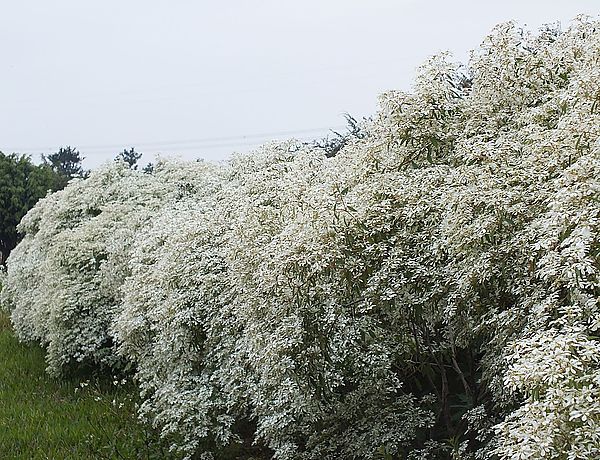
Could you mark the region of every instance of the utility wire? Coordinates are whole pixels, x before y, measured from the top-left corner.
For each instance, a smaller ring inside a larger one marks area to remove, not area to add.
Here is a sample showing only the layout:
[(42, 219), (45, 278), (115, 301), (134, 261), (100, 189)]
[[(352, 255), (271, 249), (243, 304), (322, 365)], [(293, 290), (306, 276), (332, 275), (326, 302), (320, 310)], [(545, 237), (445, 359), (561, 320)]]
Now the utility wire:
[[(334, 127), (315, 128), (299, 130), (280, 131), (241, 135), (234, 136), (212, 137), (183, 140), (178, 140), (147, 142), (131, 142), (118, 144), (90, 145), (76, 146), (76, 148), (84, 153), (96, 150), (118, 149), (126, 146), (130, 146), (148, 149), (153, 149), (175, 147), (179, 150), (199, 149), (229, 147), (243, 145), (254, 145), (262, 143), (280, 136), (293, 136), (298, 134), (317, 133), (344, 129), (346, 126), (336, 126)], [(16, 148), (6, 149), (7, 152), (28, 152), (35, 153), (50, 151), (58, 148), (39, 147), (35, 148)], [(247, 140), (255, 140), (255, 142), (232, 142), (235, 141), (245, 141)]]
[[(261, 139), (254, 142), (237, 142), (221, 144), (193, 145), (188, 145), (171, 148), (145, 148), (143, 153), (172, 153), (176, 154), (181, 152), (194, 151), (198, 151), (198, 153), (207, 150), (223, 148), (242, 147), (256, 147), (275, 139)], [(95, 156), (110, 155), (115, 153), (114, 150), (98, 150), (90, 151), (81, 149), (81, 153), (86, 156)], [(308, 142), (315, 139), (312, 137), (297, 137), (296, 140), (303, 142)]]

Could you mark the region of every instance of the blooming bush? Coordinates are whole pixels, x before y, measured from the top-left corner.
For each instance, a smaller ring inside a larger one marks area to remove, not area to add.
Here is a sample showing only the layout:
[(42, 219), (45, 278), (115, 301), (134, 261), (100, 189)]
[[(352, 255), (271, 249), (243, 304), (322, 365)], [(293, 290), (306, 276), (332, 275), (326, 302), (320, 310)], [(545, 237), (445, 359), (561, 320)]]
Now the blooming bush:
[(578, 17), (566, 32), (550, 26), (533, 35), (508, 22), (495, 28), (466, 66), (453, 63), (448, 55), (434, 56), (419, 69), (413, 93), (389, 92), (380, 97), (380, 112), (360, 126), (361, 136), (349, 137), (334, 157), (320, 147), (292, 141), (270, 144), (218, 167), (197, 163), (162, 163), (151, 176), (113, 164), (41, 201), (20, 223), (25, 238), (10, 257), (2, 293), (20, 338), (47, 344), (49, 369), (56, 373), (75, 363), (132, 367), (143, 396), (140, 415), (156, 425), (183, 456), (273, 456), (280, 459), (365, 458), (546, 459), (596, 459), (600, 454), (599, 231), (600, 213), (600, 23)]
[[(117, 366), (114, 344), (109, 328), (121, 301), (121, 286), (129, 272), (128, 264), (129, 250), (135, 234), (145, 225), (165, 202), (178, 199), (184, 187), (190, 187), (211, 168), (203, 164), (182, 166), (163, 162), (152, 176), (131, 170), (124, 163), (115, 163), (92, 173), (88, 179), (74, 181), (64, 190), (50, 195), (39, 202), (20, 223), (19, 230), (26, 236), (8, 265), (3, 296), (12, 311), (12, 320), (19, 339), (39, 341), (48, 348), (48, 371), (57, 374), (73, 363)], [(191, 183), (185, 175), (193, 176)]]

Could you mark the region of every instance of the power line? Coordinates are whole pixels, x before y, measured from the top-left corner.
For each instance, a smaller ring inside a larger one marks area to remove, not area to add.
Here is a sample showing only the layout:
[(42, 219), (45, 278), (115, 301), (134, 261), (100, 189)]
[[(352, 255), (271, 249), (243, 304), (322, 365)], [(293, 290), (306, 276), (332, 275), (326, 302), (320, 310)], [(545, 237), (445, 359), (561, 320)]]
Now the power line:
[[(236, 142), (221, 144), (189, 145), (180, 146), (172, 150), (160, 150), (156, 148), (146, 148), (144, 152), (140, 153), (177, 153), (191, 151), (197, 151), (200, 153), (205, 150), (208, 150), (221, 148), (244, 147), (257, 147), (273, 139), (261, 139), (254, 142)], [(112, 150), (105, 150), (87, 151), (82, 149), (81, 153), (87, 156), (95, 156), (110, 155), (116, 153)], [(303, 142), (314, 140), (314, 137), (297, 137), (296, 140)]]
[[(315, 128), (299, 130), (280, 131), (231, 136), (199, 138), (195, 139), (146, 142), (130, 142), (118, 144), (90, 145), (77, 146), (77, 149), (85, 153), (96, 150), (118, 149), (127, 146), (132, 146), (149, 149), (166, 148), (178, 146), (178, 150), (188, 150), (191, 148), (212, 148), (227, 147), (243, 145), (256, 145), (273, 139), (273, 136), (293, 136), (299, 134), (317, 133), (320, 132), (345, 129), (345, 125), (332, 127)], [(15, 148), (5, 149), (9, 152), (33, 152), (38, 153), (57, 149), (57, 147), (38, 147), (34, 148)], [(235, 141), (250, 140), (255, 138), (256, 142), (248, 143), (231, 143)], [(224, 144), (219, 144), (219, 142), (227, 142)]]

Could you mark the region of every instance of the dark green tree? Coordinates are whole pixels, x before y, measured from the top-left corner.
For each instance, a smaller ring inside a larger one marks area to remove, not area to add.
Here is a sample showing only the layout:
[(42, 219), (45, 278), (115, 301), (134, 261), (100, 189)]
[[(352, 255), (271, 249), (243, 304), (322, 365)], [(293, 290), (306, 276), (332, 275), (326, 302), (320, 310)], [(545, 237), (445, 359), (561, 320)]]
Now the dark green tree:
[(115, 161), (123, 161), (128, 164), (130, 168), (134, 169), (138, 169), (137, 161), (141, 158), (142, 154), (138, 152), (136, 152), (134, 147), (128, 149), (130, 150), (125, 149), (116, 156)]
[(17, 225), (28, 210), (32, 208), (38, 200), (50, 191), (57, 190), (61, 185), (61, 177), (47, 164), (37, 165), (33, 164), (28, 156), (15, 154), (5, 155), (0, 151), (0, 265), (4, 263), (5, 259), (18, 242), (20, 238), (16, 229)]
[(81, 156), (79, 151), (74, 148), (68, 146), (66, 147), (62, 147), (55, 153), (48, 155), (42, 155), (43, 163), (48, 166), (59, 175), (60, 179), (59, 188), (63, 188), (68, 182), (70, 180), (74, 178), (85, 178), (88, 172), (84, 170), (82, 164), (84, 157)]
[(344, 117), (346, 121), (346, 132), (340, 133), (332, 130), (333, 136), (327, 136), (326, 138), (315, 141), (309, 144), (323, 149), (327, 157), (335, 157), (343, 147), (353, 138), (363, 139), (368, 136), (367, 132), (362, 129), (358, 121), (354, 117), (345, 112)]

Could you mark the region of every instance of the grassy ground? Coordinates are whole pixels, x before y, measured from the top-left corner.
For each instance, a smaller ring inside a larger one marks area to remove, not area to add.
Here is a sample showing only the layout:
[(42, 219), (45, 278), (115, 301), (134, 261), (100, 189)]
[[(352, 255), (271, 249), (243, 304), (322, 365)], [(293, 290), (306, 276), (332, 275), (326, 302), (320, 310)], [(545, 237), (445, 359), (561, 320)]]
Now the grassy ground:
[(155, 436), (136, 421), (132, 396), (136, 393), (130, 385), (119, 382), (94, 380), (86, 382), (52, 379), (45, 372), (44, 351), (38, 347), (20, 344), (13, 335), (8, 317), (0, 311), (0, 459), (38, 459), (156, 459), (169, 458), (168, 454), (157, 441)]

